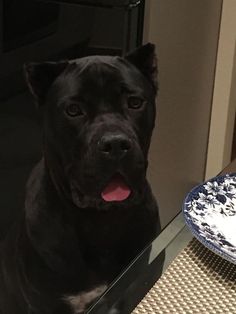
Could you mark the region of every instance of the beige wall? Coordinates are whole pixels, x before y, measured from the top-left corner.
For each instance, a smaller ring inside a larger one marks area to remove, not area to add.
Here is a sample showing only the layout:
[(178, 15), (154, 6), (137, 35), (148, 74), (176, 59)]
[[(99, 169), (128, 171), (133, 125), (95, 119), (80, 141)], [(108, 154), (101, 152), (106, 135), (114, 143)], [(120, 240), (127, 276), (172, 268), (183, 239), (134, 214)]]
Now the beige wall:
[(213, 97), (212, 114), (209, 142), (208, 154), (206, 172), (206, 178), (212, 177), (228, 164), (231, 159), (231, 150), (235, 116), (236, 100), (236, 49), (235, 51), (236, 43), (236, 0), (224, 0), (223, 3), (222, 15), (217, 62), (214, 93)]
[(159, 202), (162, 226), (166, 225), (181, 209), (184, 197), (191, 187), (204, 179), (212, 99), (215, 69), (222, 1), (218, 0), (146, 0), (145, 41), (156, 42), (159, 61), (159, 74), (160, 90), (157, 105), (158, 113), (155, 131), (153, 137), (150, 156), (149, 177), (154, 192)]

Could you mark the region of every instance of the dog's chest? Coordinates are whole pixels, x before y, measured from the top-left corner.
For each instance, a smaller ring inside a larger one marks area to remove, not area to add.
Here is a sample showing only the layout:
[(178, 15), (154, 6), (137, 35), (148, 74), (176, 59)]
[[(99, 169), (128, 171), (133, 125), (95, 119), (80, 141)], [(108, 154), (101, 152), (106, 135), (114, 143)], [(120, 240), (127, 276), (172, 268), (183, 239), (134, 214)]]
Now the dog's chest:
[(84, 312), (92, 302), (102, 295), (103, 292), (107, 289), (107, 285), (105, 283), (104, 285), (100, 285), (90, 289), (91, 290), (84, 291), (74, 295), (65, 296), (63, 299), (69, 306), (70, 307), (73, 314), (77, 314), (84, 313)]
[(121, 255), (120, 249), (115, 247), (113, 248), (105, 248), (87, 247), (84, 253), (84, 261), (91, 273), (89, 276), (91, 278), (95, 277), (95, 281), (96, 279), (100, 280), (100, 279), (109, 281), (113, 280), (116, 275), (121, 271), (122, 267), (120, 259), (121, 259), (120, 255)]

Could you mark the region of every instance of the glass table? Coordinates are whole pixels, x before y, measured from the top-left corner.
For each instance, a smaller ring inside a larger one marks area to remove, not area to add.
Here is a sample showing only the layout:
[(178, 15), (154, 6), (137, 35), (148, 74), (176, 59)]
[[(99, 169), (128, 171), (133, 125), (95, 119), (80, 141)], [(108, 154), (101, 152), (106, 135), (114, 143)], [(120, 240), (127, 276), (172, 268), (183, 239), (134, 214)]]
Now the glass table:
[(110, 286), (101, 297), (86, 313), (93, 314), (127, 314), (132, 312), (132, 311), (159, 278), (172, 261), (177, 255), (189, 242), (192, 238), (192, 236), (185, 225), (181, 212), (173, 220), (161, 233), (124, 271)]
[[(147, 246), (144, 250), (124, 271), (110, 286), (100, 298), (88, 309), (86, 313), (93, 314), (130, 314), (138, 304), (166, 270), (167, 268), (184, 248), (186, 248), (193, 237), (189, 230), (185, 225), (182, 213), (181, 211), (172, 221), (151, 244)], [(221, 174), (236, 172), (236, 159), (231, 164), (222, 171)]]

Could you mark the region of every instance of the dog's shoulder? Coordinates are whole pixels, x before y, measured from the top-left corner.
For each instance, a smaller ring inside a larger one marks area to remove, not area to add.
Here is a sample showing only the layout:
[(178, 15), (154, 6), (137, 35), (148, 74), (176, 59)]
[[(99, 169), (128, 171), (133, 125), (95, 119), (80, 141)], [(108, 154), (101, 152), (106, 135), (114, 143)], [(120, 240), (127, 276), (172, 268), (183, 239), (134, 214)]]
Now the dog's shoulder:
[(21, 260), (21, 256), (17, 254), (17, 243), (21, 227), (21, 215), (15, 222), (10, 229), (5, 239), (1, 242), (0, 249), (0, 313), (14, 313), (23, 314), (26, 312), (21, 310), (28, 308), (27, 302), (22, 294), (21, 286), (18, 284), (19, 274), (19, 264)]

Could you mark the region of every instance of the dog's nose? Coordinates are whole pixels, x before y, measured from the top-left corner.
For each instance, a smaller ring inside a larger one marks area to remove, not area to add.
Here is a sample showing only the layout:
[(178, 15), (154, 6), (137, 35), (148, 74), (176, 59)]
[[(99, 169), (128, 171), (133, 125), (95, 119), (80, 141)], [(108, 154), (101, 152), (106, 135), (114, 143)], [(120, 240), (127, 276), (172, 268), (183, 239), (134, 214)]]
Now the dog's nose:
[(98, 144), (99, 151), (104, 155), (107, 157), (114, 159), (120, 159), (124, 157), (128, 152), (131, 148), (131, 141), (126, 135), (122, 134), (106, 134), (108, 135), (103, 135), (101, 139)]

